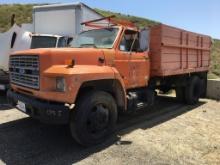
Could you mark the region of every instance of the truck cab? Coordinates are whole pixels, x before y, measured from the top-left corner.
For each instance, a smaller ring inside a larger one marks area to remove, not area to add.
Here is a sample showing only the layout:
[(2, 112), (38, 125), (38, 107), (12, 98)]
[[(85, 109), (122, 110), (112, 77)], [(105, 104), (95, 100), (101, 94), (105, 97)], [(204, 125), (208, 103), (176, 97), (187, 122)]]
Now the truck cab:
[(73, 37), (63, 36), (58, 35), (42, 34), (32, 34), (31, 37), (32, 37), (31, 41), (31, 45), (30, 47), (31, 49), (44, 48), (53, 48), (64, 47), (68, 47), (69, 43), (72, 41)]

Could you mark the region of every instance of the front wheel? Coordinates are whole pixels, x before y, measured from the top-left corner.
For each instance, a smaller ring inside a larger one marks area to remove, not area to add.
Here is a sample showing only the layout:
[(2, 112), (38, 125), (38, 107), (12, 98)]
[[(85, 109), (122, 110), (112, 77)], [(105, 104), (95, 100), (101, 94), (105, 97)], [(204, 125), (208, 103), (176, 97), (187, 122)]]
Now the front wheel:
[(116, 125), (117, 119), (117, 107), (114, 99), (109, 93), (101, 91), (93, 91), (83, 96), (77, 101), (76, 108), (72, 114), (70, 123), (70, 127), (71, 133), (73, 137), (76, 141), (82, 145), (87, 146), (95, 145), (96, 144), (100, 143), (105, 140), (105, 139), (114, 129)]

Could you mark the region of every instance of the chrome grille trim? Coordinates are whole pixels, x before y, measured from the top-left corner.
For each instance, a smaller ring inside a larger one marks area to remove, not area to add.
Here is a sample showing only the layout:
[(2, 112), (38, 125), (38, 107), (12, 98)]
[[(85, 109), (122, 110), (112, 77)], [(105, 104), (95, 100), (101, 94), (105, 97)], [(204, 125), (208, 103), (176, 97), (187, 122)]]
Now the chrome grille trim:
[(37, 55), (14, 55), (10, 56), (9, 66), (10, 72), (10, 80), (12, 84), (20, 85), (21, 86), (35, 89), (39, 89), (40, 85), (39, 66), (39, 56)]

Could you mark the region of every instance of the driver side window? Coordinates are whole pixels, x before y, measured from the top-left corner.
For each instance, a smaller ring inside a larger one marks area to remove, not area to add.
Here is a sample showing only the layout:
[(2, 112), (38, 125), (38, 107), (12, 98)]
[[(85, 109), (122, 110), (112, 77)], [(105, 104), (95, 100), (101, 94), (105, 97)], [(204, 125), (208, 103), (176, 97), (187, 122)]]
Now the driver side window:
[(139, 33), (137, 31), (127, 30), (126, 30), (120, 43), (120, 48), (118, 48), (122, 51), (128, 52), (133, 51), (131, 52), (136, 52), (138, 51), (140, 47), (139, 42)]

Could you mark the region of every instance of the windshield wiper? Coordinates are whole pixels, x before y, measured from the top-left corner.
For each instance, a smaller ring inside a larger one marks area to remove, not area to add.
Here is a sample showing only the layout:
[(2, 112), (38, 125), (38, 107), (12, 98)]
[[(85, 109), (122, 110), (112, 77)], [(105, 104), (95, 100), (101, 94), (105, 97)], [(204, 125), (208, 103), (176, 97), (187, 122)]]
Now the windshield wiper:
[(81, 44), (80, 47), (91, 47), (96, 48), (98, 47), (94, 44)]

